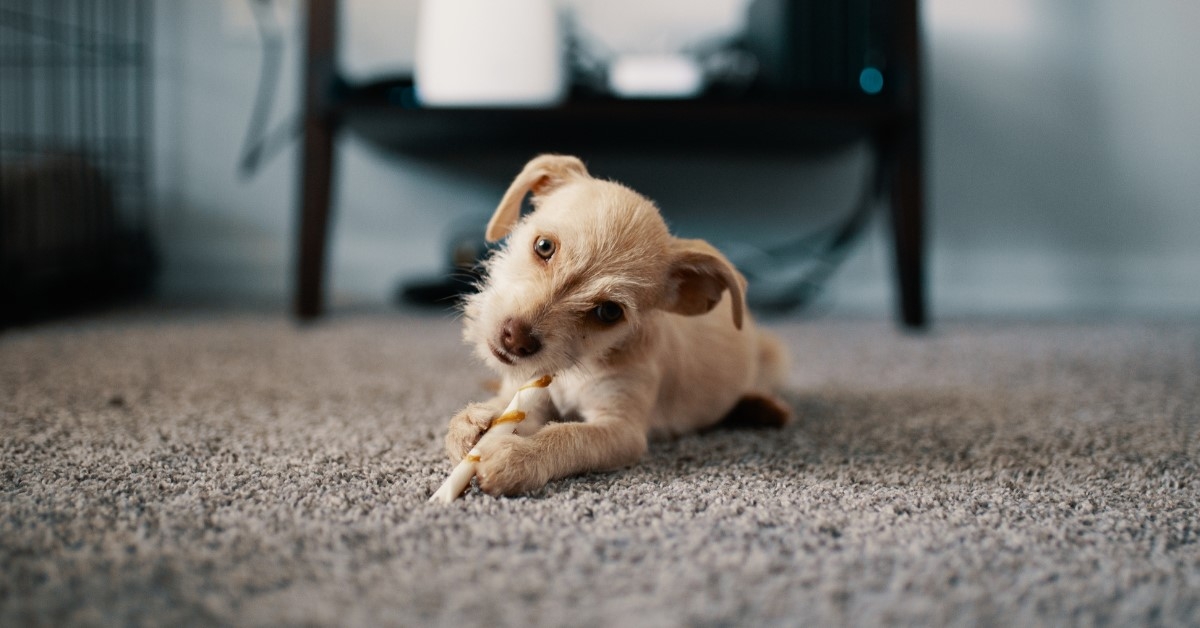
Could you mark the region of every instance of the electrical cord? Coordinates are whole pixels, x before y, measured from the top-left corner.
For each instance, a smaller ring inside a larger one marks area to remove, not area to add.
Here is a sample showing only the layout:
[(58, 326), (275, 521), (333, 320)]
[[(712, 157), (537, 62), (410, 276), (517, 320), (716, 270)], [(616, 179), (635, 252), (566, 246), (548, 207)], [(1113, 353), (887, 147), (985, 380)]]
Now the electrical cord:
[(735, 263), (755, 288), (748, 296), (749, 304), (758, 309), (778, 312), (799, 311), (811, 306), (861, 238), (870, 222), (878, 193), (882, 188), (881, 170), (878, 159), (871, 159), (872, 166), (866, 169), (862, 189), (850, 213), (844, 219), (788, 242), (766, 249), (741, 245), (741, 255), (733, 256)]
[(260, 39), (261, 61), (257, 90), (239, 160), (238, 171), (243, 180), (253, 177), (262, 166), (280, 153), (282, 149), (299, 134), (301, 127), (298, 119), (294, 116), (271, 131), (266, 130), (269, 123), (281, 72), (285, 40), (274, 7), (273, 0), (245, 0), (253, 14)]
[[(849, 214), (844, 218), (787, 242), (766, 249), (742, 243), (720, 243), (722, 248), (752, 285), (747, 294), (748, 303), (759, 312), (781, 314), (806, 310), (813, 306), (829, 281), (851, 253), (870, 223), (882, 182), (878, 159), (865, 172), (863, 187)], [(436, 307), (453, 307), (463, 295), (474, 292), (483, 274), (480, 263), (497, 247), (485, 242), (474, 216), (457, 226), (452, 240), (450, 263), (445, 273), (431, 279), (407, 282), (399, 287), (396, 297), (399, 302)]]

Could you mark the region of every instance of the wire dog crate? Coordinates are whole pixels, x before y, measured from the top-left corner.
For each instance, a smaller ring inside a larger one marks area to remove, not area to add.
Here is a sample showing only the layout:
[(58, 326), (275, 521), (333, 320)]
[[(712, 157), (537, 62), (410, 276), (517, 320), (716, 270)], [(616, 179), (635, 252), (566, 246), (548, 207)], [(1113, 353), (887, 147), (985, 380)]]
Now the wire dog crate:
[(151, 50), (153, 46), (150, 7), (148, 0), (0, 0), (0, 325), (141, 291), (149, 287), (157, 263), (150, 235)]

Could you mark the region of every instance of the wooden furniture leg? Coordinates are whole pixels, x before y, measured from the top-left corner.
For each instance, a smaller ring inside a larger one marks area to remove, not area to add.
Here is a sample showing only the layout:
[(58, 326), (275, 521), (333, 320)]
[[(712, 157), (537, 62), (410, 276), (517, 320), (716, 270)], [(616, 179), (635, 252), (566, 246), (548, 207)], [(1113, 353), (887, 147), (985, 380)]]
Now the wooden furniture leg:
[(917, 0), (902, 0), (896, 4), (898, 48), (904, 70), (897, 89), (901, 116), (885, 133), (884, 157), (888, 172), (891, 221), (894, 246), (898, 299), (898, 313), (902, 323), (909, 328), (918, 329), (927, 326), (924, 225), (925, 201), (922, 138), (922, 99), (919, 6)]
[(296, 265), (295, 315), (302, 320), (313, 319), (322, 313), (324, 302), (324, 282), (334, 166), (334, 153), (338, 124), (330, 103), (336, 75), (337, 0), (309, 0), (306, 40), (302, 155), (301, 159), (299, 232)]
[(888, 148), (890, 165), (889, 188), (891, 223), (895, 260), (895, 267), (898, 302), (898, 314), (902, 323), (909, 328), (919, 329), (928, 325), (925, 290), (924, 235), (924, 196), (919, 127), (916, 121), (912, 120), (898, 126), (892, 133)]

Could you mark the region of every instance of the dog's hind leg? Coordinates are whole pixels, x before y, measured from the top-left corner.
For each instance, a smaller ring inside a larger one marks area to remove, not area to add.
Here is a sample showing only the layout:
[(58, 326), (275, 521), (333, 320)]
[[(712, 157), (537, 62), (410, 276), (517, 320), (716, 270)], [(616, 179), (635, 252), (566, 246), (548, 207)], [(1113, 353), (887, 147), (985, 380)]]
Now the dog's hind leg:
[(714, 428), (749, 429), (776, 429), (784, 427), (792, 421), (792, 412), (785, 402), (771, 394), (752, 392), (741, 397), (735, 405)]

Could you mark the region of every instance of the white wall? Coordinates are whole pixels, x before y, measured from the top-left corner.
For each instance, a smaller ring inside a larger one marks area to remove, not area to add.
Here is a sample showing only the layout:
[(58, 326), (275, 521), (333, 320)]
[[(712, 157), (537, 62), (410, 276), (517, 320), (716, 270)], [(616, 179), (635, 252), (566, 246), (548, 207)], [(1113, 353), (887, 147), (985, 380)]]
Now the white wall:
[[(1148, 313), (1158, 315), (1193, 315), (1200, 310), (1200, 177), (1200, 88), (1192, 68), (1200, 48), (1188, 25), (1200, 24), (1200, 5), (1188, 1), (1052, 0), (930, 0), (925, 2), (932, 293), (934, 309), (939, 315)], [(249, 182), (237, 180), (235, 164), (257, 79), (258, 41), (225, 2), (159, 0), (158, 175), (163, 203), (160, 225), (167, 261), (162, 292), (175, 297), (232, 296), (283, 303), (290, 289), (291, 242), (294, 226), (296, 151), (291, 149)], [(454, 168), (388, 155), (352, 136), (340, 148), (330, 288), (340, 302), (386, 302), (397, 280), (436, 272), (444, 264), (444, 239), (457, 221), (483, 220), (524, 156), (494, 156)], [(853, 150), (819, 163), (803, 160), (723, 160), (685, 156), (665, 161), (630, 155), (586, 155), (595, 173), (629, 182), (660, 202), (677, 230), (702, 237), (764, 240), (821, 223), (850, 203), (864, 156)], [(350, 72), (365, 75), (411, 66), (413, 1), (381, 3), (349, 0), (344, 61)], [(882, 223), (834, 281), (825, 311), (886, 314), (891, 311), (890, 256)], [(297, 100), (296, 0), (284, 0), (291, 46), (275, 120), (294, 113)], [(739, 222), (725, 221), (731, 206), (738, 208)]]
[(1200, 5), (1188, 1), (1154, 0), (1149, 2), (1017, 0), (995, 3), (933, 0), (925, 4), (930, 56), (929, 140), (934, 211), (934, 271), (936, 300), (944, 311), (1113, 311), (1195, 313), (1200, 310), (1200, 212), (1196, 211), (1200, 187), (1200, 85), (1188, 75), (1200, 48), (1191, 26), (1200, 23)]

